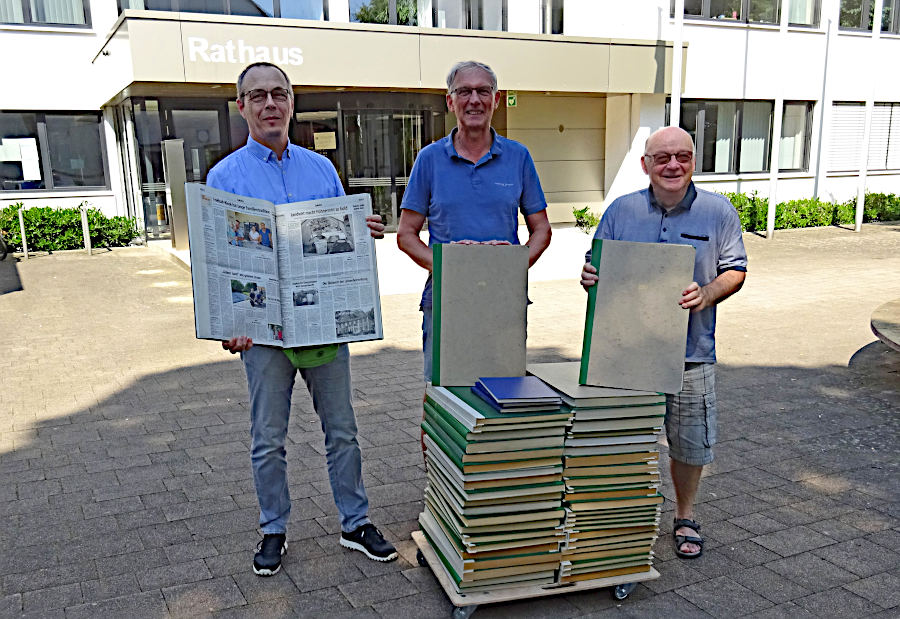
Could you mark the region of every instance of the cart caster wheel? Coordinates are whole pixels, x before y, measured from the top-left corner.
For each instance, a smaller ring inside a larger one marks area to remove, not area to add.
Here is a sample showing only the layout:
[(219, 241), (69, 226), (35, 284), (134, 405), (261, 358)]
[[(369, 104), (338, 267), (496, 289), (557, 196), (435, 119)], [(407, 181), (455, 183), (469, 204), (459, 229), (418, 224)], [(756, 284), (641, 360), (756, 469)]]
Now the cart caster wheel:
[(417, 562), (419, 566), (423, 567), (427, 567), (427, 562), (421, 550), (417, 550), (416, 557)]
[(469, 606), (455, 607), (451, 614), (452, 619), (467, 619), (474, 613), (477, 608), (477, 605), (467, 605)]
[(624, 583), (626, 584), (621, 584), (614, 587), (611, 590), (612, 597), (616, 600), (623, 600), (627, 598), (633, 591), (636, 587), (638, 583)]

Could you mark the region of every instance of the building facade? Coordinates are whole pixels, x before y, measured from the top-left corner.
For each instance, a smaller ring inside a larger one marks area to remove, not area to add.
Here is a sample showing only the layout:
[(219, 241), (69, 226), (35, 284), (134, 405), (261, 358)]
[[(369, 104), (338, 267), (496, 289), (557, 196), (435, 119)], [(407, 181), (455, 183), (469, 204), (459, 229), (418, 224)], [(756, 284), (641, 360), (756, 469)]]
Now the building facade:
[(212, 164), (245, 142), (248, 133), (235, 104), (234, 80), (243, 66), (259, 59), (278, 63), (290, 74), (296, 95), (292, 140), (332, 159), (348, 193), (367, 192), (390, 227), (396, 226), (403, 193), (416, 153), (455, 125), (444, 102), (446, 72), (457, 60), (478, 59), (495, 67), (505, 96), (493, 122), (499, 132), (530, 147), (555, 223), (572, 221), (571, 209), (587, 205), (599, 212), (612, 198), (647, 184), (638, 164), (647, 135), (672, 120), (673, 40), (684, 40), (682, 86), (675, 98), (679, 123), (696, 137), (699, 185), (712, 189), (777, 194), (777, 200), (805, 197), (846, 200), (863, 185), (871, 191), (900, 191), (900, 82), (887, 70), (900, 55), (900, 0), (684, 0), (684, 20), (674, 19), (674, 0), (611, 2), (592, 0), (118, 0), (0, 0), (0, 43), (6, 86), (0, 93), (0, 206), (22, 201), (28, 206), (92, 204), (106, 213), (137, 216), (151, 239), (169, 234), (161, 142), (167, 138), (183, 139), (186, 179), (203, 182)]

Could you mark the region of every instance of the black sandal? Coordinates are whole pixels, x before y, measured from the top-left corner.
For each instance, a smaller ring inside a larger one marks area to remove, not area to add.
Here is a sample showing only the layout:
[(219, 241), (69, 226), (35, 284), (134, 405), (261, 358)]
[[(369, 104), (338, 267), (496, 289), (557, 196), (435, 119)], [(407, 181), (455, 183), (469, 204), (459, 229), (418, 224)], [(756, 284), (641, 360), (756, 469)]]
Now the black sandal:
[[(701, 556), (703, 551), (703, 545), (704, 541), (700, 534), (700, 525), (694, 521), (689, 519), (675, 519), (673, 525), (673, 533), (675, 548), (675, 552), (678, 557), (685, 559), (693, 559)], [(681, 546), (686, 543), (690, 543), (700, 546), (699, 550), (695, 552), (685, 552), (681, 550)], [(682, 527), (686, 527), (695, 531), (697, 536), (675, 534), (677, 530)]]

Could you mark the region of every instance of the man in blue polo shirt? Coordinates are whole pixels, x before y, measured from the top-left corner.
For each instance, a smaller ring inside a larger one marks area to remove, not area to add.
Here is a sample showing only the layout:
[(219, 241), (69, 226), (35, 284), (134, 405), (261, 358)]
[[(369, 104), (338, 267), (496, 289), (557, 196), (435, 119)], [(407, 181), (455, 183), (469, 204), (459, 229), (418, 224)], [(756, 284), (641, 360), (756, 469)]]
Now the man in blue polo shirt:
[[(403, 198), (397, 236), (398, 246), (419, 265), (432, 272), (432, 244), (444, 243), (518, 244), (518, 214), (522, 212), (529, 232), (529, 265), (533, 265), (550, 243), (551, 229), (546, 213), (546, 203), (532, 158), (524, 146), (497, 134), (491, 127), (491, 119), (500, 101), (496, 75), (487, 65), (472, 60), (455, 64), (447, 78), (448, 93), (446, 99), (448, 110), (456, 115), (457, 125), (448, 136), (424, 148), (417, 157)], [(424, 372), (426, 381), (431, 379), (431, 278), (430, 274), (419, 305), (423, 315)], [(425, 245), (419, 235), (427, 218), (430, 241)]]
[[(689, 134), (676, 126), (657, 130), (648, 138), (641, 164), (650, 181), (648, 188), (618, 198), (606, 209), (594, 238), (630, 241), (689, 244), (696, 249), (693, 279), (677, 302), (690, 313), (686, 349), (686, 360), (682, 392), (668, 395), (665, 421), (673, 482), (676, 493), (676, 507), (673, 531), (676, 555), (683, 558), (695, 558), (702, 554), (703, 539), (700, 535), (700, 525), (693, 520), (693, 507), (703, 467), (713, 460), (712, 447), (716, 440), (715, 353), (716, 304), (738, 291), (744, 282), (747, 262), (738, 215), (728, 199), (719, 194), (696, 189), (691, 180), (695, 165), (693, 142)], [(586, 289), (596, 284), (598, 278), (588, 253), (580, 281)]]
[[(340, 545), (357, 550), (376, 561), (395, 560), (397, 552), (368, 519), (368, 501), (362, 478), (360, 449), (351, 395), (349, 352), (346, 344), (290, 349), (253, 345), (251, 338), (241, 335), (221, 344), (229, 352), (240, 353), (247, 375), (250, 399), (251, 459), (260, 512), (259, 524), (263, 534), (252, 567), (257, 576), (272, 576), (280, 570), (282, 556), (287, 550), (286, 533), (291, 507), (286, 470), (285, 444), (294, 382), (298, 369), (311, 395), (325, 435), (326, 462), (331, 488), (341, 521)], [(288, 76), (278, 66), (261, 61), (247, 66), (237, 80), (237, 106), (249, 129), (247, 144), (219, 162), (208, 174), (207, 185), (236, 194), (263, 199), (278, 204), (345, 195), (342, 184), (329, 159), (288, 142), (288, 130), (294, 107), (294, 96)], [(384, 226), (379, 215), (372, 215), (366, 218), (372, 237), (382, 238)]]

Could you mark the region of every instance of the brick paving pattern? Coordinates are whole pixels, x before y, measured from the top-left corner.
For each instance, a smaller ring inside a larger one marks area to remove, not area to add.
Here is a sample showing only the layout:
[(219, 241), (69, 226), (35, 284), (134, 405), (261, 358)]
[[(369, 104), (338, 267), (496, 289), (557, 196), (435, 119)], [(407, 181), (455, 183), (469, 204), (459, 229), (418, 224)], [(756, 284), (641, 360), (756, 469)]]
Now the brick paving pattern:
[[(385, 341), (353, 345), (354, 393), (372, 518), (401, 551), (400, 560), (382, 565), (338, 546), (339, 527), (325, 470), (323, 439), (308, 396), (294, 397), (288, 451), (293, 511), (283, 572), (271, 579), (256, 578), (249, 569), (257, 535), (257, 512), (248, 454), (248, 402), (242, 366), (215, 343), (194, 339), (190, 274), (166, 256), (141, 247), (94, 254), (62, 253), (2, 267), (20, 278), (23, 290), (0, 295), (0, 323), (6, 327), (0, 362), (3, 408), (0, 414), (0, 617), (447, 617), (451, 607), (429, 570), (418, 566), (410, 533), (415, 530), (425, 478), (418, 440), (422, 391), (417, 294), (384, 296)], [(696, 516), (708, 541), (703, 558), (691, 562), (675, 559), (671, 541), (672, 485), (664, 478), (666, 500), (656, 564), (662, 578), (639, 585), (629, 599), (617, 603), (603, 590), (478, 608), (477, 617), (711, 617), (898, 616), (900, 608), (900, 482), (897, 447), (900, 400), (900, 355), (877, 341), (867, 326), (872, 309), (900, 294), (900, 224), (866, 225), (860, 235), (838, 228), (780, 232), (772, 242), (746, 234), (751, 270), (744, 290), (719, 308), (720, 436), (716, 461), (706, 469)], [(529, 358), (534, 361), (574, 360), (580, 354), (585, 298), (575, 278), (581, 266), (576, 264), (558, 280), (531, 284)]]

